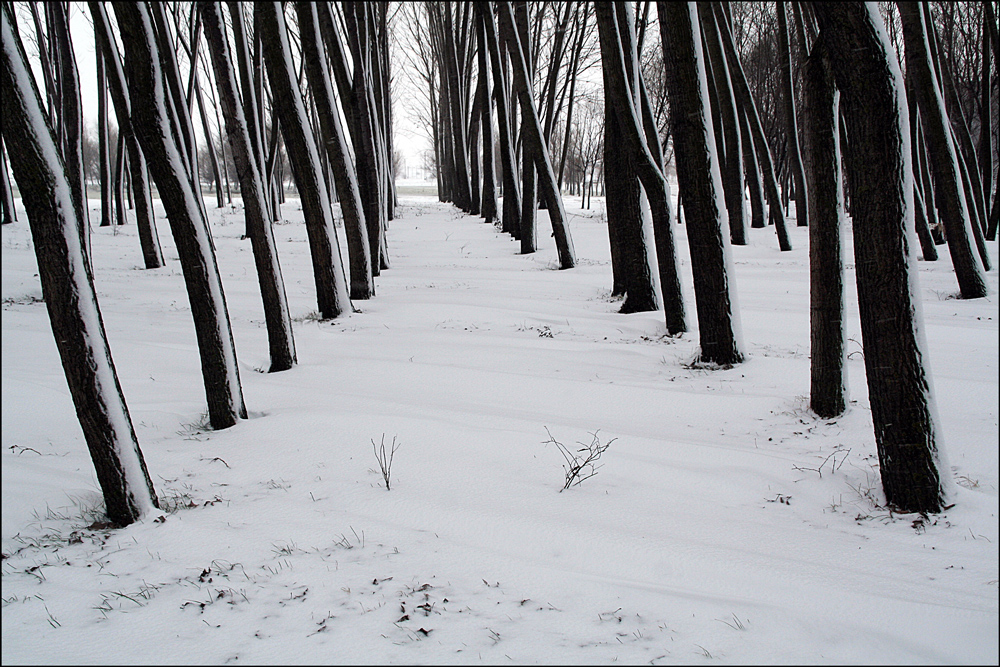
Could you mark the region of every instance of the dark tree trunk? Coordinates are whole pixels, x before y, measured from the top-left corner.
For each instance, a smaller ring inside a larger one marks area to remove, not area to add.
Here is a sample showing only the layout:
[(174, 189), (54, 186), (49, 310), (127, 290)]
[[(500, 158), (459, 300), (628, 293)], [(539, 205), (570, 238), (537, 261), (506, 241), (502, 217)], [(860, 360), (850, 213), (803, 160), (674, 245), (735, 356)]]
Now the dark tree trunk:
[(971, 245), (973, 219), (963, 195), (956, 147), (953, 143), (948, 120), (943, 114), (944, 104), (930, 63), (926, 29), (919, 4), (910, 2), (898, 2), (905, 44), (907, 69), (911, 74), (921, 117), (924, 122), (925, 137), (929, 144), (939, 214), (944, 225), (949, 249), (960, 288), (962, 298), (971, 299), (986, 296), (987, 290), (982, 265)]
[(64, 165), (58, 157), (58, 147), (50, 127), (23, 48), (14, 29), (14, 20), (6, 4), (0, 12), (0, 85), (5, 139), (32, 233), (42, 291), (63, 369), (105, 500), (108, 519), (120, 526), (129, 525), (159, 505), (135, 433), (111, 356), (93, 283), (93, 274), (83, 254), (81, 230)]
[(60, 101), (59, 119), (62, 130), (61, 154), (65, 165), (83, 241), (86, 261), (90, 262), (90, 227), (83, 157), (83, 119), (78, 71), (69, 26), (69, 4), (58, 2), (50, 6), (50, 15), (53, 19), (50, 40), (55, 47), (59, 59), (54, 64), (59, 87)]
[(721, 7), (716, 6), (716, 17), (731, 76), (738, 102), (746, 114), (758, 160), (758, 164), (763, 179), (771, 223), (775, 225), (780, 250), (789, 252), (792, 248), (788, 237), (781, 205), (781, 199), (774, 171), (770, 149), (744, 72), (738, 57), (731, 32), (725, 20), (720, 20)]
[(841, 414), (846, 408), (847, 393), (844, 336), (844, 296), (841, 228), (844, 220), (840, 166), (841, 162), (838, 130), (839, 96), (822, 36), (814, 42), (812, 54), (806, 59), (804, 77), (804, 147), (806, 154), (809, 207), (812, 215), (809, 228), (810, 305), (811, 352), (810, 357), (811, 384), (810, 408), (824, 420)]
[(738, 313), (734, 313), (730, 269), (728, 234), (723, 234), (725, 207), (717, 154), (711, 149), (711, 130), (706, 101), (702, 96), (707, 84), (697, 11), (694, 5), (658, 1), (658, 6), (668, 94), (671, 100), (670, 121), (674, 144), (680, 191), (683, 195), (699, 326), (700, 362), (731, 366), (742, 361)]
[(216, 429), (227, 428), (246, 416), (233, 337), (221, 281), (204, 208), (199, 204), (200, 194), (193, 190), (190, 175), (183, 170), (182, 147), (177, 145), (169, 129), (168, 104), (152, 22), (144, 4), (123, 3), (114, 5), (125, 46), (133, 129), (146, 157), (172, 229), (186, 285), (198, 342), (211, 426)]
[[(556, 244), (561, 269), (573, 268), (576, 263), (575, 252), (561, 196), (558, 190), (556, 179), (543, 138), (542, 132), (533, 98), (529, 93), (528, 78), (528, 70), (518, 40), (508, 40), (508, 46), (512, 59), (512, 72), (515, 82), (514, 88), (518, 90), (521, 113), (530, 122), (522, 124), (523, 140), (531, 145), (542, 196), (546, 199), (548, 212)], [(513, 33), (513, 14), (509, 1), (503, 0), (499, 4), (501, 20), (507, 25), (508, 34)], [(488, 35), (493, 27), (491, 14), (486, 23)]]
[(712, 67), (719, 108), (719, 118), (725, 145), (725, 154), (720, 160), (729, 222), (730, 238), (733, 245), (747, 245), (746, 217), (744, 199), (743, 145), (738, 118), (738, 111), (726, 60), (721, 44), (721, 40), (713, 9), (702, 2), (699, 6), (699, 13), (703, 26), (703, 32), (706, 38), (705, 49)]
[(324, 148), (331, 165), (338, 198), (340, 202), (348, 244), (351, 280), (350, 298), (364, 300), (374, 296), (374, 289), (369, 242), (357, 177), (340, 120), (340, 111), (334, 99), (331, 81), (328, 74), (326, 53), (318, 28), (319, 24), (315, 6), (311, 3), (297, 2), (295, 6), (299, 22), (306, 71), (322, 130)]
[[(109, 142), (110, 140), (108, 123), (107, 90), (105, 60), (99, 47), (96, 52), (98, 91), (98, 124), (99, 178), (100, 184), (102, 216), (100, 226), (112, 226), (112, 186)], [(119, 126), (119, 132), (123, 131)]]
[(859, 309), (868, 387), (882, 482), (888, 504), (905, 512), (939, 512), (944, 504), (944, 492), (939, 473), (933, 400), (924, 366), (920, 322), (916, 314), (917, 287), (910, 264), (908, 227), (913, 225), (911, 170), (906, 128), (904, 83), (876, 7), (859, 2), (813, 4), (831, 58), (832, 68), (841, 91), (844, 114), (851, 143), (846, 162), (852, 197), (852, 212)]
[(749, 122), (745, 110), (739, 108), (738, 113), (741, 131), (743, 158), (746, 185), (749, 191), (751, 210), (751, 228), (766, 228), (765, 213), (765, 200), (763, 182), (754, 148)]
[(794, 182), (795, 192), (797, 226), (805, 226), (809, 225), (807, 186), (804, 175), (804, 167), (799, 145), (795, 106), (794, 89), (791, 66), (791, 49), (789, 41), (789, 31), (784, 1), (779, 0), (776, 4), (777, 8), (782, 98), (786, 127), (786, 135), (788, 143), (789, 165)]
[(7, 154), (1, 134), (0, 137), (0, 180), (0, 201), (2, 220), (2, 224), (13, 224), (16, 220), (16, 213), (13, 201), (13, 195), (7, 169)]
[[(127, 138), (126, 147), (137, 201), (136, 208), (137, 229), (146, 270), (164, 267), (164, 260), (156, 228), (146, 162), (131, 124), (131, 107), (122, 62), (117, 50), (117, 44), (110, 38), (110, 24), (103, 3), (88, 3), (95, 26), (95, 43), (102, 59), (107, 87), (113, 100), (120, 133), (124, 133)], [(111, 165), (108, 159), (107, 169), (109, 225), (111, 214)], [(102, 183), (102, 203), (104, 198), (104, 188)]]
[[(537, 223), (538, 193), (537, 174), (531, 149), (525, 138), (528, 131), (527, 126), (531, 121), (522, 108), (520, 116), (521, 154), (521, 172), (522, 180), (519, 237), (521, 254), (529, 254), (537, 251)], [(513, 3), (514, 21), (510, 23), (501, 20), (500, 28), (513, 58), (510, 44), (515, 41), (519, 42), (526, 68), (526, 75), (523, 79), (523, 85), (515, 75), (513, 94), (520, 98), (523, 92), (534, 101), (534, 92), (532, 84), (534, 77), (533, 55), (530, 46), (528, 32), (527, 1), (521, 0)], [(525, 86), (524, 90), (519, 89), (521, 85)]]
[[(613, 265), (616, 259), (620, 265), (613, 274), (620, 275), (624, 285), (626, 299), (621, 308), (622, 313), (649, 311), (660, 308), (652, 256), (652, 222), (649, 209), (643, 206), (644, 193), (639, 180), (636, 163), (645, 157), (647, 149), (637, 116), (638, 75), (630, 14), (619, 22), (614, 5), (600, 4), (596, 8), (605, 91), (604, 155), (609, 237), (613, 246), (618, 245), (618, 251), (612, 253)], [(669, 226), (669, 211), (665, 224), (661, 221), (661, 226)], [(650, 169), (651, 155), (645, 167)], [(658, 212), (662, 219), (662, 207)]]
[(200, 2), (199, 6), (226, 126), (227, 137), (233, 151), (233, 156), (239, 178), (246, 219), (246, 227), (251, 240), (262, 299), (269, 344), (270, 360), (269, 373), (290, 369), (297, 362), (291, 322), (283, 280), (274, 241), (264, 184), (258, 164), (254, 158), (248, 126), (238, 96), (232, 59), (228, 43), (222, 31), (224, 27), (221, 4), (214, 2)]
[(291, 168), (302, 206), (309, 240), (317, 295), (318, 310), (324, 319), (333, 318), (352, 310), (330, 203), (317, 149), (310, 133), (305, 109), (295, 74), (291, 69), (290, 49), (281, 3), (259, 2), (254, 7), (258, 27), (261, 31), (264, 56), (275, 105)]
[[(483, 176), (481, 213), (487, 223), (494, 224), (498, 217), (498, 203), (496, 187), (494, 148), (495, 136), (493, 130), (492, 99), (490, 92), (489, 79), (488, 46), (486, 42), (485, 32), (480, 15), (481, 7), (476, 3), (474, 18), (478, 43), (478, 56), (479, 76), (484, 82), (482, 105)], [(494, 76), (494, 93), (499, 98), (503, 93), (496, 86)]]

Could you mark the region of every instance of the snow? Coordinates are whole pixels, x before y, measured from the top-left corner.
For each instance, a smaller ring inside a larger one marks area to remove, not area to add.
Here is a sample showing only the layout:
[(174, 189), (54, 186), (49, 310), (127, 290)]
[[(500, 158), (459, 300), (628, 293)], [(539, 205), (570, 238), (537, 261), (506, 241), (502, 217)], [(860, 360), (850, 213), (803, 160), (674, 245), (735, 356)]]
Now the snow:
[[(2, 227), (2, 433), (3, 663), (11, 663), (611, 663), (843, 663), (989, 663), (998, 661), (998, 311), (996, 299), (957, 300), (951, 261), (917, 262), (930, 365), (956, 486), (953, 508), (928, 520), (883, 509), (861, 349), (849, 227), (845, 231), (851, 409), (836, 420), (819, 420), (809, 413), (808, 229), (789, 226), (795, 251), (780, 253), (769, 229), (749, 230), (749, 245), (731, 248), (741, 298), (746, 362), (726, 371), (692, 367), (698, 331), (666, 339), (662, 312), (619, 315), (613, 299), (606, 221), (566, 199), (580, 264), (561, 272), (554, 245), (520, 256), (517, 241), (433, 198), (404, 197), (388, 232), (393, 266), (379, 277), (378, 298), (354, 303), (362, 312), (317, 322), (307, 239), (297, 200), (289, 199), (276, 230), (300, 363), (289, 371), (267, 375), (268, 343), (241, 210), (209, 208), (251, 419), (219, 432), (206, 430), (197, 347), (175, 248), (164, 236), (166, 268), (144, 271), (135, 225), (93, 229), (94, 266), (102, 311), (115, 361), (152, 480), (170, 509), (117, 532), (92, 527), (101, 499), (42, 305), (30, 237), (23, 222)], [(562, 457), (547, 440), (546, 426), (561, 443), (611, 442), (597, 475), (562, 493)], [(371, 446), (383, 436), (399, 443), (387, 492)], [(693, 304), (689, 257), (680, 250), (685, 299)], [(677, 226), (678, 248), (686, 249), (685, 226)], [(997, 270), (986, 277), (996, 295)]]

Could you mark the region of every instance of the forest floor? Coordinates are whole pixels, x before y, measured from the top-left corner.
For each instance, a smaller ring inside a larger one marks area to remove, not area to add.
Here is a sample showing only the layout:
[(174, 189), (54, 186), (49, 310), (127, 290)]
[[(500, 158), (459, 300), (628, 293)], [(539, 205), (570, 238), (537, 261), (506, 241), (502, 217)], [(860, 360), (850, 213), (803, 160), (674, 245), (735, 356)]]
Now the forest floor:
[[(779, 253), (773, 229), (751, 230), (749, 246), (732, 248), (747, 362), (716, 370), (696, 365), (697, 332), (666, 338), (662, 312), (621, 315), (612, 297), (607, 227), (599, 199), (591, 212), (566, 199), (579, 267), (560, 272), (545, 212), (539, 214), (539, 253), (520, 256), (517, 241), (431, 197), (403, 197), (387, 237), (392, 267), (376, 280), (378, 295), (336, 321), (319, 321), (302, 212), (290, 199), (275, 233), (292, 315), (299, 363), (293, 370), (269, 375), (266, 336), (252, 257), (240, 209), (209, 207), (250, 418), (225, 431), (209, 431), (193, 327), (175, 247), (157, 201), (166, 268), (143, 271), (135, 225), (92, 230), (96, 284), (110, 345), (138, 437), (163, 510), (121, 531), (100, 527), (101, 496), (54, 345), (24, 213), (2, 229), (2, 664), (443, 663), (985, 663), (998, 662), (998, 272), (989, 272), (989, 298), (962, 301), (945, 247), (938, 262), (917, 262), (926, 346), (954, 507), (937, 516), (899, 515), (884, 508), (865, 379), (849, 231), (845, 260), (850, 410), (834, 420), (817, 419), (809, 410), (808, 234), (791, 223), (792, 252)], [(606, 446), (596, 475), (563, 492), (564, 460), (550, 436), (574, 451), (595, 441)], [(676, 228), (689, 322), (697, 325), (684, 226)], [(387, 491), (373, 448), (397, 443)]]

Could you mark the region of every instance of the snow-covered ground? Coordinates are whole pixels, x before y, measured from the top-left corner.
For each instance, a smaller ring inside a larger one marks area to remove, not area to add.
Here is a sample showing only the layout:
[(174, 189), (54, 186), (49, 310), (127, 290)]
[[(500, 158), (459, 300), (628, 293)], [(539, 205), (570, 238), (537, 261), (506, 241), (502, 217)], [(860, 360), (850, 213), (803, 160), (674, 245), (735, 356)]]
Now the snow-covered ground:
[[(838, 419), (818, 420), (809, 411), (808, 230), (790, 226), (794, 252), (779, 253), (773, 229), (751, 230), (751, 245), (732, 249), (748, 361), (727, 371), (693, 367), (697, 333), (667, 339), (661, 313), (618, 314), (612, 299), (607, 227), (599, 211), (580, 211), (577, 197), (566, 197), (580, 266), (559, 272), (545, 212), (540, 213), (540, 252), (519, 256), (517, 242), (432, 197), (404, 197), (388, 235), (392, 266), (377, 281), (377, 296), (337, 321), (317, 321), (308, 247), (297, 200), (289, 200), (275, 233), (295, 328), (299, 366), (277, 375), (259, 372), (269, 364), (261, 304), (241, 210), (209, 207), (251, 418), (223, 432), (209, 432), (194, 330), (167, 220), (157, 219), (168, 267), (143, 271), (135, 226), (93, 229), (96, 286), (112, 351), (141, 446), (164, 509), (121, 531), (95, 527), (101, 499), (49, 328), (25, 217), (2, 229), (2, 663), (783, 663), (988, 663), (998, 662), (998, 282), (996, 268), (989, 273), (990, 298), (962, 302), (946, 249), (937, 263), (918, 262), (931, 369), (956, 506), (939, 516), (894, 515), (882, 507), (851, 264), (847, 269), (850, 410)], [(563, 459), (548, 435), (567, 445), (610, 442), (597, 475), (564, 492)], [(383, 440), (398, 443), (387, 491), (372, 447)], [(684, 226), (676, 227), (691, 325), (696, 323)]]

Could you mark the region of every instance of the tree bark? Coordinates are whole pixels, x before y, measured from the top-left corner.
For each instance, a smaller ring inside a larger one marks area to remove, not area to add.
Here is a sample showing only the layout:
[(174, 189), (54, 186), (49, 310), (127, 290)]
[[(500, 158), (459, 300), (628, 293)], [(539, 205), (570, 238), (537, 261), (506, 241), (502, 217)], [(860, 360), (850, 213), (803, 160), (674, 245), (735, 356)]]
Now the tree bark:
[(721, 38), (712, 7), (705, 3), (699, 3), (699, 12), (705, 37), (705, 46), (712, 68), (719, 109), (719, 118), (725, 145), (725, 152), (721, 167), (729, 222), (730, 238), (733, 245), (747, 245), (746, 217), (744, 198), (743, 144), (738, 117), (738, 111), (726, 60), (721, 44)]
[(671, 3), (662, 1), (657, 2), (668, 93), (671, 101), (670, 122), (674, 144), (680, 191), (683, 196), (699, 326), (700, 362), (725, 366), (743, 362), (739, 339), (741, 335), (738, 313), (734, 312), (733, 288), (729, 280), (731, 263), (728, 235), (723, 233), (725, 206), (718, 158), (712, 147), (712, 130), (703, 93), (708, 88), (696, 6), (692, 4)]
[[(512, 71), (519, 97), (521, 112), (530, 121), (522, 127), (525, 141), (531, 144), (542, 193), (546, 200), (548, 212), (556, 244), (561, 269), (573, 268), (576, 264), (575, 252), (563, 204), (549, 157), (547, 147), (543, 141), (542, 132), (533, 98), (530, 94), (527, 82), (528, 72), (518, 40), (508, 40), (508, 46), (512, 59)], [(502, 0), (499, 5), (501, 19), (508, 27), (509, 32), (513, 30), (513, 16), (510, 4), (507, 0)], [(493, 27), (492, 22), (492, 13), (485, 24), (488, 35)]]
[[(490, 92), (489, 77), (488, 47), (480, 13), (482, 9), (478, 2), (475, 6), (475, 23), (478, 45), (478, 58), (479, 76), (484, 82), (482, 105), (483, 176), (481, 213), (488, 224), (494, 224), (498, 217), (498, 202), (496, 186), (494, 148), (495, 137), (493, 129), (492, 96)], [(494, 80), (494, 93), (501, 97), (503, 92), (498, 90)]]
[(351, 281), (350, 298), (365, 300), (374, 296), (374, 285), (369, 248), (369, 242), (355, 166), (351, 159), (344, 131), (340, 121), (340, 111), (334, 99), (331, 81), (328, 74), (326, 53), (318, 28), (319, 24), (315, 6), (311, 3), (297, 2), (295, 6), (299, 22), (306, 71), (321, 126), (324, 146), (332, 168), (338, 198), (340, 202), (348, 244)]
[(178, 251), (196, 330), (211, 425), (216, 429), (228, 428), (247, 416), (240, 383), (235, 347), (223, 290), (209, 228), (199, 194), (192, 189), (190, 175), (185, 172), (181, 152), (169, 129), (168, 104), (151, 18), (145, 4), (121, 3), (114, 6), (126, 51), (125, 57), (129, 86), (129, 98), (133, 101), (131, 121), (166, 210)]
[(738, 57), (731, 32), (726, 21), (720, 19), (721, 8), (715, 4), (717, 22), (735, 90), (739, 104), (746, 113), (751, 135), (758, 159), (758, 166), (763, 177), (765, 193), (769, 210), (770, 221), (774, 224), (781, 251), (790, 251), (792, 248), (788, 237), (781, 205), (781, 198), (775, 176), (771, 154), (755, 103), (752, 97), (746, 77)]
[(907, 68), (913, 77), (913, 85), (917, 98), (919, 111), (924, 123), (925, 138), (929, 143), (931, 161), (934, 173), (934, 183), (939, 214), (944, 225), (949, 249), (963, 299), (986, 297), (987, 289), (980, 258), (972, 251), (971, 238), (973, 221), (963, 193), (956, 149), (953, 142), (942, 98), (929, 59), (929, 47), (922, 13), (917, 3), (897, 2), (902, 22)]
[(777, 8), (782, 97), (786, 126), (786, 135), (788, 143), (789, 165), (795, 186), (796, 216), (797, 226), (805, 226), (809, 225), (807, 185), (804, 175), (803, 161), (799, 145), (795, 106), (794, 89), (791, 66), (791, 52), (785, 3), (779, 0), (776, 4)]
[(259, 2), (254, 7), (258, 27), (261, 31), (264, 57), (273, 94), (273, 100), (302, 207), (309, 240), (319, 312), (324, 319), (334, 318), (352, 310), (330, 203), (317, 149), (312, 138), (302, 98), (292, 66), (290, 48), (281, 3)]
[(84, 258), (80, 224), (66, 172), (38, 92), (22, 45), (16, 34), (8, 4), (0, 12), (0, 84), (5, 138), (32, 234), (43, 295), (63, 369), (104, 498), (109, 520), (120, 526), (131, 524), (159, 506), (130, 418), (107, 341), (90, 267)]
[(277, 372), (291, 368), (297, 362), (291, 322), (280, 266), (275, 246), (263, 179), (257, 162), (254, 157), (249, 129), (238, 96), (235, 73), (228, 42), (223, 33), (224, 23), (221, 6), (218, 2), (200, 2), (198, 8), (201, 14), (226, 126), (227, 137), (233, 151), (233, 156), (239, 178), (246, 219), (246, 227), (251, 240), (264, 310), (271, 364), (268, 372)]
[(830, 53), (851, 143), (846, 162), (852, 197), (852, 213), (859, 308), (866, 372), (882, 483), (888, 505), (905, 512), (939, 512), (944, 504), (944, 488), (940, 480), (934, 404), (925, 367), (915, 274), (909, 262), (913, 211), (910, 157), (903, 77), (875, 6), (859, 2), (814, 3), (815, 12)]
[(804, 147), (807, 157), (807, 188), (811, 218), (809, 228), (811, 371), (810, 407), (820, 418), (828, 419), (840, 414), (846, 409), (847, 391), (845, 359), (844, 296), (841, 229), (844, 222), (844, 215), (840, 168), (841, 160), (838, 129), (839, 97), (823, 39), (821, 35), (814, 43), (812, 52), (806, 60), (804, 78)]

